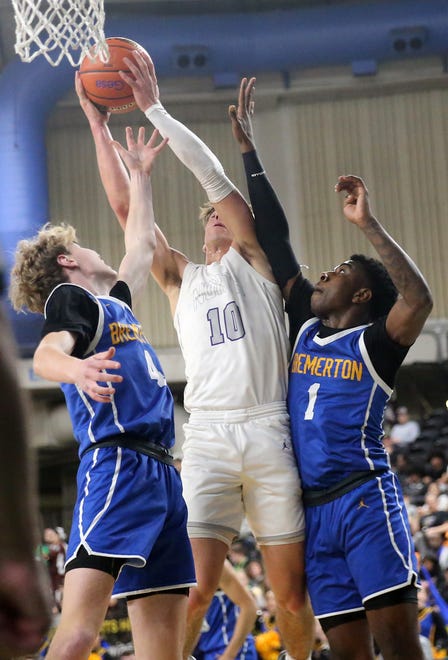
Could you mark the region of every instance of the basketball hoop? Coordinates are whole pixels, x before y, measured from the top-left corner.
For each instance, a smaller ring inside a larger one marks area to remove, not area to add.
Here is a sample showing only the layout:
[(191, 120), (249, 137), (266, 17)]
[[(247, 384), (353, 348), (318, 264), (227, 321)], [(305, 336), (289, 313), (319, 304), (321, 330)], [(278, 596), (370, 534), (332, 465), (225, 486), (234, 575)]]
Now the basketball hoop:
[(105, 16), (104, 9), (104, 0), (12, 0), (15, 15), (16, 29), (15, 51), (20, 57), (23, 62), (31, 62), (39, 55), (43, 55), (52, 66), (57, 66), (65, 56), (73, 66), (78, 66), (86, 54), (93, 58), (98, 56), (105, 63), (108, 58), (108, 48), (105, 40), (104, 29)]

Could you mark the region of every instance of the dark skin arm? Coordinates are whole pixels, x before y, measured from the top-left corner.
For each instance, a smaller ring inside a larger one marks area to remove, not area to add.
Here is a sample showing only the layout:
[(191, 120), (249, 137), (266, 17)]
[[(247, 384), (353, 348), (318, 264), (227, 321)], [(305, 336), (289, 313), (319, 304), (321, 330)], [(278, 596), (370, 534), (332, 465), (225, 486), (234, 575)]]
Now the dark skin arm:
[(354, 225), (358, 226), (375, 249), (399, 292), (399, 298), (388, 314), (386, 322), (386, 329), (390, 337), (400, 345), (409, 346), (417, 339), (432, 309), (433, 303), (431, 292), (423, 276), (413, 261), (391, 236), (387, 232), (373, 215), (370, 206), (368, 191), (365, 184), (361, 178), (353, 175), (339, 176), (335, 191), (345, 193), (343, 211), (346, 219)]

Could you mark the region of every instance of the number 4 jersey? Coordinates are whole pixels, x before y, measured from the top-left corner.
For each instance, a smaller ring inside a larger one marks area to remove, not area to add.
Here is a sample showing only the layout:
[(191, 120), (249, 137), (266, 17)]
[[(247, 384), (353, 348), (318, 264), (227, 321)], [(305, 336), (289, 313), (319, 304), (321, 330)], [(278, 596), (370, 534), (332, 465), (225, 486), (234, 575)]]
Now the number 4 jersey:
[(186, 366), (185, 408), (190, 412), (194, 410), (235, 410), (285, 400), (287, 389), (287, 366), (289, 346), (285, 326), (282, 296), (279, 287), (262, 276), (234, 249), (230, 248), (220, 261), (206, 266), (190, 263), (186, 266), (174, 318), (174, 322)]
[(61, 284), (53, 290), (46, 302), (43, 334), (65, 330), (70, 332), (78, 338), (72, 355), (81, 358), (107, 350), (112, 346), (116, 349), (114, 359), (122, 365), (116, 372), (123, 376), (122, 383), (114, 383), (115, 392), (110, 403), (96, 403), (75, 384), (61, 384), (66, 400), (76, 440), (80, 443), (80, 455), (93, 444), (120, 434), (130, 434), (167, 448), (174, 445), (173, 400), (156, 354), (146, 338), (140, 324), (131, 310), (130, 291), (125, 283), (119, 281), (111, 291), (109, 296), (95, 296), (82, 287), (71, 284)]

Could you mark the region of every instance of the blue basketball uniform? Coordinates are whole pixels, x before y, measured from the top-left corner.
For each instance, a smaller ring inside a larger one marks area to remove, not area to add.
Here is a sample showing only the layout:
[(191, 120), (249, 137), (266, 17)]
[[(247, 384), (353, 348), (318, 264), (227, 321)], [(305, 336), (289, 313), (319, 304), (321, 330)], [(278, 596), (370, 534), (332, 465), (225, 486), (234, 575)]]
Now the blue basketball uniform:
[[(142, 328), (127, 303), (112, 296), (95, 296), (77, 286), (98, 305), (99, 317), (94, 337), (85, 351), (83, 357), (108, 350), (113, 345), (116, 350), (115, 358), (121, 365), (119, 373), (124, 377), (122, 383), (114, 383), (115, 392), (110, 406), (91, 400), (78, 386), (71, 384), (62, 385), (73, 427), (75, 437), (79, 444), (80, 455), (93, 445), (112, 436), (126, 434), (145, 438), (158, 445), (168, 448), (174, 445), (173, 400), (160, 364), (155, 352), (144, 335)], [(46, 319), (52, 308), (52, 297), (63, 295), (65, 290), (76, 285), (61, 284), (53, 291), (46, 304)]]
[(307, 535), (306, 548), (306, 571), (311, 601), (316, 616), (321, 617), (361, 610), (368, 599), (411, 584), (417, 580), (417, 567), (406, 512), (398, 482), (391, 471), (388, 456), (382, 443), (384, 409), (393, 390), (376, 372), (366, 348), (365, 334), (369, 326), (361, 326), (319, 335), (323, 324), (315, 318), (305, 322), (300, 329), (291, 359), (288, 400), (294, 449), (297, 457), (304, 493)]
[[(215, 594), (203, 622), (201, 634), (199, 641), (194, 651), (194, 657), (198, 660), (215, 660), (223, 654), (233, 634), (238, 617), (239, 609), (228, 597), (222, 590), (218, 590)], [(255, 642), (253, 637), (250, 633), (246, 638), (245, 642), (235, 657), (235, 660), (257, 660), (257, 653), (255, 647)]]
[(418, 569), (412, 537), (404, 504), (396, 475), (392, 471), (387, 471), (327, 503), (316, 506), (305, 506), (305, 514), (307, 534), (306, 541), (306, 568), (307, 584), (315, 616), (321, 619), (334, 615), (363, 611), (368, 600), (417, 582)]
[[(125, 564), (116, 583), (114, 593), (118, 595), (129, 595), (195, 584), (194, 566), (186, 529), (187, 513), (179, 474), (173, 466), (144, 453), (144, 449), (152, 447), (159, 448), (162, 459), (174, 442), (173, 400), (157, 357), (145, 336), (126, 299), (130, 300), (129, 289), (119, 282), (108, 296), (94, 296), (83, 288), (70, 284), (62, 284), (54, 289), (46, 303), (44, 334), (52, 331), (69, 330), (79, 338), (74, 353), (84, 357), (107, 350), (111, 345), (116, 348), (115, 358), (121, 365), (119, 372), (123, 377), (122, 383), (114, 383), (115, 392), (110, 403), (96, 403), (76, 385), (61, 384), (66, 400), (76, 439), (79, 444), (80, 463), (77, 478), (77, 495), (67, 553), (67, 562), (73, 559), (82, 545), (89, 554), (124, 559)], [(130, 447), (137, 439), (143, 449), (139, 452)], [(112, 440), (119, 446), (105, 446), (101, 444)], [(128, 295), (123, 295), (123, 286)]]
[(310, 319), (300, 329), (290, 364), (288, 404), (290, 411), (294, 447), (299, 464), (303, 490), (312, 489), (326, 489), (337, 484), (355, 472), (360, 472), (389, 469), (390, 464), (382, 443), (382, 422), (384, 409), (392, 390), (374, 371), (363, 341), (363, 334), (367, 326), (346, 329), (324, 338), (317, 336), (322, 322), (317, 319)]

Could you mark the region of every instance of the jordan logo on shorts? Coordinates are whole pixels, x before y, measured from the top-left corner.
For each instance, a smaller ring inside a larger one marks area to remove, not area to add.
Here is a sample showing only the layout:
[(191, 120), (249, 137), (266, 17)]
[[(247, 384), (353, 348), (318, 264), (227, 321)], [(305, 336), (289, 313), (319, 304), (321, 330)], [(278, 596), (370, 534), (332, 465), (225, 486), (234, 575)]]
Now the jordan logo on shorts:
[(363, 498), (361, 498), (359, 504), (357, 508), (359, 510), (361, 508), (369, 508), (369, 505), (366, 505)]

